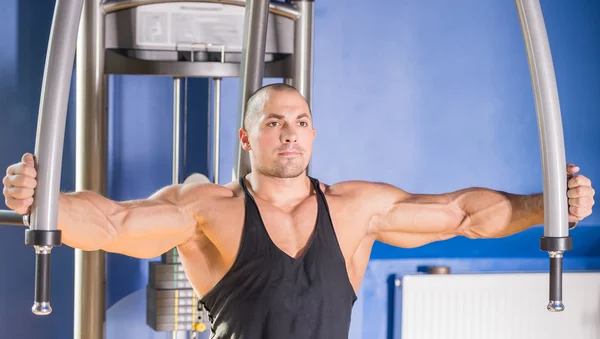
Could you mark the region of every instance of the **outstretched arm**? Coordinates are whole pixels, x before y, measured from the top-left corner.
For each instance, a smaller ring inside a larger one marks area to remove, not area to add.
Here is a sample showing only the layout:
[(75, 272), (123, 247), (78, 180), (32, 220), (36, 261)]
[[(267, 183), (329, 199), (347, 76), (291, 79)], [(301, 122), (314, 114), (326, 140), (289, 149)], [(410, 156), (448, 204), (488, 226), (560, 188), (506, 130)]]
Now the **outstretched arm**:
[(60, 195), (58, 228), (63, 231), (63, 242), (69, 246), (86, 250), (101, 250), (141, 258), (150, 258), (155, 257), (185, 242), (193, 236), (196, 225), (193, 212), (185, 201), (185, 188), (181, 185), (177, 185), (163, 188), (147, 199), (118, 202), (112, 201), (96, 193), (88, 191), (64, 194)]
[[(85, 250), (103, 250), (141, 258), (150, 258), (155, 257), (174, 247), (182, 244), (192, 238), (197, 224), (202, 222), (195, 213), (198, 204), (208, 200), (215, 189), (210, 185), (189, 184), (169, 186), (160, 190), (147, 199), (117, 202), (108, 199), (94, 192), (86, 191), (71, 193), (61, 193), (59, 197), (58, 216), (58, 227), (62, 232), (62, 240), (66, 245)], [(5, 200), (7, 206), (19, 214), (26, 214), (33, 203), (37, 172), (34, 166), (32, 154), (23, 155), (22, 161), (9, 167), (6, 175), (3, 179)]]
[[(378, 241), (401, 247), (417, 247), (434, 241), (448, 239), (460, 235), (472, 238), (495, 238), (508, 236), (544, 222), (543, 194), (519, 195), (483, 188), (471, 188), (445, 194), (431, 195), (410, 194), (390, 185), (380, 185), (373, 197), (380, 207), (371, 220), (369, 231)], [(571, 220), (582, 219), (591, 214), (594, 192), (589, 179), (580, 174), (569, 180), (569, 211)]]

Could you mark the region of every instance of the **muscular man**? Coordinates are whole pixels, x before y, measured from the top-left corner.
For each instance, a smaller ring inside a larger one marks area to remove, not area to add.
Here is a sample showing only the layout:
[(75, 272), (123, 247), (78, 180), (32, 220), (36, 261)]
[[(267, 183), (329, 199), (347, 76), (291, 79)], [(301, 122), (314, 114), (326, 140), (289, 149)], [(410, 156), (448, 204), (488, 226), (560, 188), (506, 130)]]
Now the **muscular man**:
[[(303, 97), (293, 88), (279, 84), (260, 89), (249, 100), (244, 127), (238, 132), (241, 142), (251, 159), (251, 173), (241, 180), (224, 185), (204, 184), (181, 184), (163, 188), (147, 199), (117, 202), (91, 192), (64, 193), (60, 195), (58, 223), (65, 245), (86, 250), (102, 250), (140, 258), (154, 258), (176, 246), (188, 277), (212, 317), (214, 338), (275, 339), (347, 339), (352, 307), (369, 259), (371, 248), (376, 240), (395, 246), (410, 248), (458, 236), (473, 238), (492, 238), (508, 236), (544, 222), (542, 195), (519, 195), (483, 188), (470, 188), (444, 194), (411, 194), (389, 184), (353, 181), (328, 186), (305, 174), (315, 136), (310, 109)], [(21, 162), (10, 166), (3, 181), (7, 207), (21, 214), (28, 213), (36, 184), (36, 172), (32, 155), (26, 153)], [(576, 174), (580, 169), (571, 165), (567, 168), (570, 221), (580, 220), (590, 215), (594, 201), (594, 191), (588, 178)]]

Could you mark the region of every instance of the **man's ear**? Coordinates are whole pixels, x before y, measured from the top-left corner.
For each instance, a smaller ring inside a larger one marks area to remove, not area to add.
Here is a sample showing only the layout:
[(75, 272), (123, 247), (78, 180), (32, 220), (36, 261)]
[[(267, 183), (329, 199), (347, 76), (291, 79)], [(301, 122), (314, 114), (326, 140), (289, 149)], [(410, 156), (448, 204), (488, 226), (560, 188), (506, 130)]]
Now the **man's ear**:
[(249, 141), (249, 138), (248, 133), (245, 129), (241, 128), (239, 131), (239, 135), (242, 148), (243, 149), (248, 152), (251, 148)]

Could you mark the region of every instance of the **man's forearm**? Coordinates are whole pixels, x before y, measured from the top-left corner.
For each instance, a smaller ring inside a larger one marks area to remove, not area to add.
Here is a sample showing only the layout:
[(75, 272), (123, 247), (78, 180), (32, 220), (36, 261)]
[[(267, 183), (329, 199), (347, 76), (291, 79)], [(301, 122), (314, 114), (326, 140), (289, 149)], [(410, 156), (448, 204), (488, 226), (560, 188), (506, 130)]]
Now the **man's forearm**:
[(501, 192), (505, 194), (511, 203), (511, 218), (504, 231), (498, 236), (508, 236), (525, 230), (533, 226), (543, 224), (544, 220), (544, 209), (543, 194), (523, 195), (517, 195)]
[(457, 201), (470, 220), (466, 223), (464, 232), (468, 236), (476, 238), (495, 238), (508, 236), (517, 233), (544, 222), (544, 206), (542, 194), (524, 195), (520, 195), (482, 188), (471, 188), (458, 193)]
[(112, 202), (108, 199), (96, 193), (88, 191), (70, 193), (61, 193), (59, 201), (58, 227), (62, 232), (62, 241), (68, 246), (85, 250), (97, 250), (101, 249), (109, 243), (115, 236), (116, 232), (108, 221), (107, 216), (111, 208)]

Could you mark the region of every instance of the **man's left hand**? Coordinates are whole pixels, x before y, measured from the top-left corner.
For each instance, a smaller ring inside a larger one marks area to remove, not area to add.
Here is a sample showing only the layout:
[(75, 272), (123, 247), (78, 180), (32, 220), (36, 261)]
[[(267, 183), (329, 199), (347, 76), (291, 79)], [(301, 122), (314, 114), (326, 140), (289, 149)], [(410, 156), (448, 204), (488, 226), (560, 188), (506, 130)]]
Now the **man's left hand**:
[(592, 207), (594, 204), (594, 196), (595, 192), (591, 185), (591, 180), (588, 178), (578, 173), (580, 168), (572, 163), (567, 165), (568, 180), (567, 185), (568, 189), (567, 193), (569, 209), (569, 222), (575, 222), (583, 219), (592, 214)]

